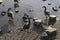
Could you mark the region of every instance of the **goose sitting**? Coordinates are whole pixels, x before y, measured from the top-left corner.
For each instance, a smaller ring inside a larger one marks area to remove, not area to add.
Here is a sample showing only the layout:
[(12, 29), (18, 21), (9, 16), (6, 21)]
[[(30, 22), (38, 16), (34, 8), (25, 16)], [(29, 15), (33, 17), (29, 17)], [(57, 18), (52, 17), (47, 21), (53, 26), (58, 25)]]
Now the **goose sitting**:
[(58, 10), (57, 6), (54, 6), (52, 7), (53, 11), (58, 11)]

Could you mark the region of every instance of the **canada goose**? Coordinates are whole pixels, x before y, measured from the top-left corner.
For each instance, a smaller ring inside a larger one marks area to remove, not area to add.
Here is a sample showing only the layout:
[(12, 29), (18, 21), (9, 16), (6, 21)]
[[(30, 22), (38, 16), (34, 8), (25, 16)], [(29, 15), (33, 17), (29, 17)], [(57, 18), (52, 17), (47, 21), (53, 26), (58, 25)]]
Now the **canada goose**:
[(46, 6), (41, 7), (44, 8), (45, 8), (44, 11), (45, 16), (48, 15), (46, 16), (50, 16), (49, 12), (50, 14), (49, 10), (47, 10)]
[(28, 17), (29, 17), (25, 12), (24, 14), (23, 19), (24, 23), (26, 21), (28, 21)]
[(58, 11), (58, 10), (57, 6), (54, 6), (52, 7), (53, 11)]
[(9, 16), (12, 20), (14, 17), (14, 15), (11, 8), (9, 8), (8, 11), (8, 18)]
[(16, 1), (14, 4), (14, 8), (20, 7), (19, 6), (19, 5)]
[(30, 26), (29, 22), (26, 22), (23, 27), (24, 31), (25, 30), (30, 28)]

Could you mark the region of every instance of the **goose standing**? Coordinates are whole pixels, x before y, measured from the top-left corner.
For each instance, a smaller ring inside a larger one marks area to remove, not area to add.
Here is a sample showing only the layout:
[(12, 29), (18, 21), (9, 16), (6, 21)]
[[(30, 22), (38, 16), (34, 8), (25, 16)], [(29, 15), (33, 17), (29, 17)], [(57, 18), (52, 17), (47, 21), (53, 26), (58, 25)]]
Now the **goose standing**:
[(9, 20), (15, 19), (14, 18), (14, 13), (13, 13), (11, 8), (8, 9), (8, 14)]
[(50, 16), (49, 12), (50, 14), (49, 10), (47, 10), (46, 6), (43, 6), (44, 9), (45, 7), (44, 12), (46, 18), (47, 24), (48, 26), (48, 20)]

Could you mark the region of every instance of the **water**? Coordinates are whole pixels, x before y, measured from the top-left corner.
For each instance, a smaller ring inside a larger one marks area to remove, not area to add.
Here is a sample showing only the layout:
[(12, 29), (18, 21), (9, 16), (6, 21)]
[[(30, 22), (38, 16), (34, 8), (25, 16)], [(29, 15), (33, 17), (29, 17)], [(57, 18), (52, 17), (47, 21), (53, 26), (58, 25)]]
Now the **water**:
[[(13, 11), (15, 16), (14, 21), (14, 22), (16, 26), (16, 27), (13, 28), (15, 29), (19, 27), (23, 27), (23, 20), (22, 22), (23, 13), (27, 13), (28, 14), (32, 17), (37, 17), (43, 20), (44, 18), (45, 20), (44, 11), (43, 13), (44, 9), (41, 7), (45, 5), (50, 12), (50, 14), (54, 14), (55, 15), (59, 18), (60, 18), (60, 11), (59, 7), (57, 12), (55, 12), (52, 10), (52, 6), (56, 6), (54, 5), (59, 6), (60, 5), (60, 1), (58, 0), (48, 0), (44, 2), (41, 0), (20, 0), (19, 3), (20, 7), (19, 10), (20, 12), (19, 13), (15, 13), (14, 10), (14, 4), (13, 0), (3, 0), (3, 2), (0, 6), (0, 13), (1, 15), (1, 11), (7, 11), (9, 9), (7, 8), (12, 8)], [(7, 24), (8, 24), (8, 20), (7, 13), (5, 16), (1, 16), (0, 14), (0, 26)], [(33, 9), (33, 11), (31, 12), (28, 11), (31, 9)], [(48, 5), (48, 3), (51, 3), (53, 5)], [(6, 6), (3, 6), (4, 5)]]

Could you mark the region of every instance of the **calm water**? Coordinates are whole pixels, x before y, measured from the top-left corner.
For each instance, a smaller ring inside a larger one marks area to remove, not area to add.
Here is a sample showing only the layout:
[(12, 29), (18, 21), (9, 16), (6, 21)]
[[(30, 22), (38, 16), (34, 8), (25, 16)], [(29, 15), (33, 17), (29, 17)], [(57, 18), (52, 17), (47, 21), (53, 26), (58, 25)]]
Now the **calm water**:
[[(54, 14), (55, 15), (59, 18), (60, 18), (60, 11), (59, 7), (57, 12), (55, 12), (52, 10), (52, 6), (56, 6), (54, 5), (59, 6), (60, 4), (60, 0), (48, 0), (44, 2), (41, 0), (21, 0), (19, 1), (20, 9), (19, 7), (20, 12), (19, 13), (15, 13), (14, 10), (14, 5), (12, 4), (14, 4), (13, 0), (3, 0), (3, 2), (0, 6), (0, 14), (1, 12), (2, 11), (7, 11), (9, 9), (7, 8), (12, 8), (12, 12), (13, 11), (15, 16), (14, 21), (15, 19), (15, 23), (18, 27), (22, 27), (23, 23), (22, 24), (22, 19), (23, 13), (27, 13), (28, 14), (32, 17), (37, 17), (42, 19), (43, 20), (45, 18), (44, 13), (43, 11), (45, 10), (41, 7), (45, 5), (50, 12), (50, 14)], [(7, 14), (4, 16), (2, 16), (0, 15), (0, 26), (7, 24), (8, 24), (8, 19)], [(33, 12), (29, 12), (29, 9), (33, 9)], [(48, 3), (51, 3), (53, 5), (48, 5)], [(6, 6), (3, 6), (4, 5)], [(16, 27), (15, 26), (15, 28), (16, 28)]]

